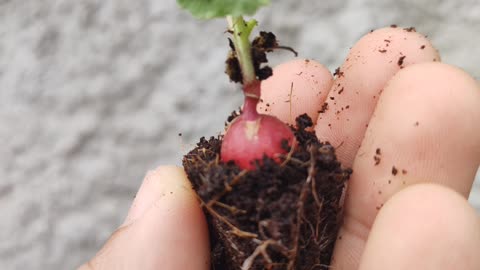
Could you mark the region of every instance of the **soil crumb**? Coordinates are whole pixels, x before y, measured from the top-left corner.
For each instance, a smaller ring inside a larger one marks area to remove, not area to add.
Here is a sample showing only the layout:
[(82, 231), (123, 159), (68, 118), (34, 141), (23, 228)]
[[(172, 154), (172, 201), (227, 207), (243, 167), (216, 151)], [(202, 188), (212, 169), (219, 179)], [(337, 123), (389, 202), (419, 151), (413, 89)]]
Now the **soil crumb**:
[(337, 76), (339, 78), (343, 76), (344, 76), (344, 72), (342, 71), (341, 70), (339, 66), (338, 68), (336, 68), (333, 74), (333, 76)]
[(375, 154), (373, 158), (374, 160), (374, 165), (376, 166), (380, 164), (381, 160), (381, 149), (379, 148), (377, 148)]
[(328, 110), (329, 106), (329, 105), (326, 101), (322, 106), (320, 110), (317, 112), (322, 113), (324, 113)]
[(392, 168), (392, 175), (395, 175), (393, 176), (397, 175), (398, 171), (398, 170), (394, 165)]
[(405, 31), (410, 32), (416, 32), (416, 31), (415, 27), (407, 27), (409, 28), (404, 28)]

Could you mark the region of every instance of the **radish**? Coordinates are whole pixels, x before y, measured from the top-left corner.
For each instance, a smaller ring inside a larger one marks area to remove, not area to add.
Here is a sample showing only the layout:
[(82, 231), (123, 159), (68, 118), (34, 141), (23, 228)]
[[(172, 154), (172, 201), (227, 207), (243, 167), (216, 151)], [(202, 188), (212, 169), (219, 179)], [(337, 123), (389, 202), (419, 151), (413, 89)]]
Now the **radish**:
[(279, 46), (276, 41), (275, 36), (271, 33), (261, 32), (259, 37), (250, 42), (249, 37), (253, 29), (257, 24), (256, 20), (245, 21), (241, 15), (251, 13), (261, 6), (268, 4), (268, 0), (251, 0), (238, 2), (234, 1), (207, 1), (179, 0), (180, 5), (190, 11), (195, 16), (204, 18), (221, 17), (226, 16), (229, 26), (228, 32), (232, 35), (230, 45), (232, 50), (227, 61), (227, 73), (232, 81), (242, 83), (245, 97), (241, 115), (234, 120), (227, 129), (223, 139), (220, 156), (223, 162), (233, 162), (242, 169), (253, 170), (256, 162), (261, 164), (262, 158), (267, 157), (279, 161), (279, 155), (287, 153), (288, 149), (294, 142), (294, 134), (287, 125), (275, 117), (257, 113), (257, 105), (260, 99), (260, 81), (270, 76), (273, 71), (268, 67), (260, 67), (267, 62), (266, 53), (278, 48), (291, 50), (290, 48)]
[[(287, 149), (283, 145), (285, 142), (290, 147), (294, 140), (294, 136), (290, 128), (276, 117), (257, 113), (256, 108), (259, 98), (253, 97), (246, 95), (243, 110), (240, 116), (233, 121), (228, 128), (223, 140), (221, 150), (221, 159), (226, 162), (233, 161), (241, 168), (246, 169), (255, 169), (255, 160), (261, 160), (264, 156), (279, 160), (277, 157), (279, 154), (286, 153)], [(252, 91), (260, 92), (260, 85), (259, 81), (255, 81), (246, 87), (245, 93)]]

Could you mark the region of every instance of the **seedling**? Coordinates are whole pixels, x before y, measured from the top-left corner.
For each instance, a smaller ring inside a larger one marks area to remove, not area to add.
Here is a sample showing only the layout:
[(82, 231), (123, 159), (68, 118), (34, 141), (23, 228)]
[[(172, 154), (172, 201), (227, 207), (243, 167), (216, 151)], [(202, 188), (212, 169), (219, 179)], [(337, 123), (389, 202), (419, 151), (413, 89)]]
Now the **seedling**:
[(266, 53), (278, 49), (294, 50), (279, 45), (274, 34), (262, 31), (253, 41), (250, 37), (257, 22), (253, 20), (245, 21), (243, 16), (252, 14), (259, 8), (268, 4), (269, 0), (178, 0), (179, 4), (190, 11), (194, 16), (207, 19), (225, 17), (228, 23), (230, 52), (226, 62), (226, 72), (232, 81), (241, 84), (244, 95), (244, 102), (241, 114), (231, 121), (224, 135), (207, 139), (201, 138), (197, 146), (184, 157), (183, 164), (189, 179), (199, 198), (209, 225), (211, 252), (211, 269), (234, 270), (266, 269), (285, 270), (328, 269), (339, 226), (340, 201), (345, 184), (352, 170), (342, 168), (335, 156), (335, 149), (329, 143), (320, 143), (311, 128), (314, 122), (306, 115), (297, 118), (296, 127), (291, 128), (275, 117), (257, 113), (257, 105), (260, 101), (261, 81), (272, 75), (272, 69), (265, 65), (267, 61)]
[(270, 66), (260, 66), (267, 62), (266, 53), (276, 48), (285, 48), (278, 45), (272, 33), (261, 32), (259, 37), (251, 41), (250, 36), (257, 23), (255, 20), (245, 21), (242, 15), (255, 12), (258, 8), (269, 3), (269, 0), (227, 1), (208, 1), (178, 0), (179, 4), (190, 11), (195, 17), (206, 18), (226, 17), (228, 24), (228, 31), (231, 35), (230, 43), (231, 51), (228, 59), (226, 72), (232, 81), (241, 83), (245, 98), (241, 114), (229, 126), (224, 136), (221, 151), (221, 160), (225, 162), (232, 161), (243, 169), (254, 169), (256, 162), (260, 162), (264, 156), (278, 160), (278, 155), (286, 153), (288, 148), (294, 143), (294, 136), (290, 128), (284, 123), (275, 117), (258, 113), (257, 106), (260, 99), (260, 81), (269, 77), (272, 73)]

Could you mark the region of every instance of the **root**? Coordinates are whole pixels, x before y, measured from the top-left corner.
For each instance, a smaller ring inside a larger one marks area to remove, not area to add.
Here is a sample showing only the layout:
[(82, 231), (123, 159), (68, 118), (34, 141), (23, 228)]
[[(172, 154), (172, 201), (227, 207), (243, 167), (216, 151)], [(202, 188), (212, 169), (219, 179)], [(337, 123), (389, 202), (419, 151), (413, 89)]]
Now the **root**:
[(313, 266), (309, 269), (312, 270), (313, 270), (317, 268), (317, 267), (321, 269), (326, 267), (326, 268), (331, 269), (331, 266), (323, 264), (314, 264), (316, 265), (311, 265)]
[(317, 191), (316, 186), (316, 181), (314, 180), (310, 183), (312, 183), (312, 194), (318, 208), (319, 213), (322, 210), (323, 206), (323, 201), (320, 200), (316, 191)]
[(336, 150), (337, 150), (344, 145), (345, 141), (342, 141), (338, 146), (334, 147), (335, 149)]
[[(318, 196), (316, 186), (315, 175), (316, 177), (316, 171), (315, 167), (316, 163), (316, 150), (313, 146), (309, 148), (310, 156), (308, 174), (307, 178), (302, 188), (299, 199), (297, 205), (297, 210), (296, 225), (293, 234), (295, 236), (293, 249), (291, 251), (289, 258), (288, 270), (292, 270), (295, 269), (296, 258), (298, 257), (299, 248), (300, 232), (302, 224), (306, 220), (304, 210), (305, 204), (307, 200), (307, 196), (309, 191), (309, 186), (311, 192), (319, 211), (323, 208), (323, 203)], [(318, 237), (317, 229), (315, 229), (315, 233), (313, 233), (313, 226), (311, 223), (307, 223), (312, 231), (315, 242), (320, 241), (316, 238)], [(320, 221), (317, 220), (317, 228)]]
[(268, 270), (274, 264), (269, 255), (267, 249), (270, 246), (276, 247), (281, 253), (285, 255), (288, 254), (288, 249), (283, 245), (280, 242), (269, 239), (260, 243), (254, 251), (250, 256), (246, 258), (242, 265), (241, 270), (250, 270), (253, 265), (256, 258), (260, 255), (262, 255), (262, 256), (265, 261), (269, 266)]
[(312, 182), (312, 179), (314, 179), (316, 173), (315, 168), (315, 156), (313, 147), (309, 147), (310, 155), (310, 166), (308, 172), (308, 176), (306, 180), (306, 183), (316, 182), (313, 180)]
[(297, 158), (292, 157), (291, 159), (290, 157), (290, 161), (295, 164), (301, 167), (305, 167), (309, 166), (309, 162), (305, 162)]
[(242, 170), (230, 183), (226, 183), (225, 181), (225, 189), (214, 197), (214, 198), (207, 203), (208, 207), (212, 207), (212, 205), (219, 201), (221, 197), (222, 197), (226, 194), (232, 191), (234, 186), (240, 182), (241, 178), (247, 174), (249, 172), (246, 170)]
[(295, 151), (295, 144), (293, 144), (285, 159), (280, 166), (282, 167), (286, 166), (287, 163), (292, 160), (292, 157)]
[(257, 234), (244, 231), (240, 229), (234, 225), (226, 218), (217, 212), (209, 205), (205, 203), (199, 198), (202, 203), (201, 204), (211, 215), (219, 220), (225, 224), (231, 229), (230, 233), (242, 238), (257, 238), (258, 236)]
[(240, 209), (236, 208), (236, 207), (225, 204), (218, 201), (214, 201), (213, 204), (228, 210), (232, 215), (242, 214), (246, 214), (247, 212), (247, 211)]
[(298, 52), (292, 48), (287, 46), (277, 46), (273, 48), (276, 49), (280, 49), (289, 51), (293, 53), (296, 58), (298, 56)]

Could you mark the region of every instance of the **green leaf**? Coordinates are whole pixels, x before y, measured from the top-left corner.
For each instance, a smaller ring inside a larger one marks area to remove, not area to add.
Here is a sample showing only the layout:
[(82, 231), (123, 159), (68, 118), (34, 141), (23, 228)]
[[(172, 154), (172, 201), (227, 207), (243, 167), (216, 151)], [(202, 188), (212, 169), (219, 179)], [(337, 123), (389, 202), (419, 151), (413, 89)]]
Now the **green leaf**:
[(237, 16), (248, 15), (252, 15), (261, 7), (270, 4), (270, 0), (177, 0), (177, 3), (183, 8), (189, 11), (194, 16), (198, 18), (205, 19), (224, 17), (228, 15)]

